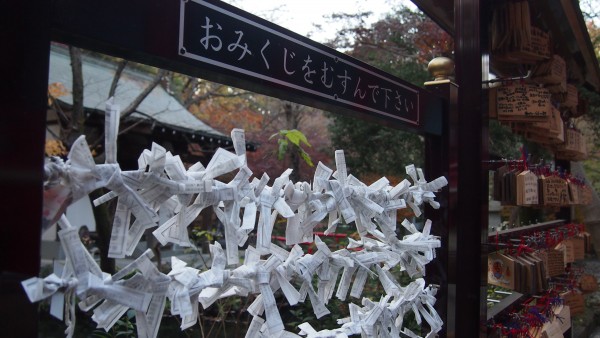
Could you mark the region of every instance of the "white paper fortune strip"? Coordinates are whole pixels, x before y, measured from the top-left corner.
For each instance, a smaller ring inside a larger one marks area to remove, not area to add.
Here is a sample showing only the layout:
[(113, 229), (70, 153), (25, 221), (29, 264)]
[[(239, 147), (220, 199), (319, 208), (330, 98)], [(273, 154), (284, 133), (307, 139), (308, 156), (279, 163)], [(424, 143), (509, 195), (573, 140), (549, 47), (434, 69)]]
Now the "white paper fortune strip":
[[(280, 289), (291, 306), (304, 301), (308, 294), (317, 319), (330, 313), (325, 304), (335, 295), (340, 301), (350, 297), (360, 298), (367, 278), (378, 278), (385, 292), (377, 303), (362, 297), (362, 307), (350, 303), (350, 317), (338, 320), (341, 327), (317, 332), (307, 323), (300, 325), (300, 335), (311, 337), (346, 337), (350, 335), (377, 337), (418, 336), (402, 326), (404, 315), (412, 310), (419, 324), (424, 319), (432, 330), (426, 336), (433, 337), (444, 325), (434, 308), (436, 288), (424, 284), (425, 265), (435, 258), (435, 249), (440, 247), (440, 239), (430, 234), (431, 222), (427, 221), (422, 231), (406, 219), (401, 224), (411, 233), (400, 240), (396, 235), (396, 210), (408, 207), (420, 216), (423, 203), (439, 208), (434, 194), (448, 183), (443, 176), (427, 183), (421, 169), (407, 165), (406, 171), (412, 182), (405, 180), (392, 188), (385, 177), (368, 186), (347, 173), (343, 150), (335, 151), (336, 171), (319, 162), (312, 182), (291, 182), (289, 168), (268, 187), (269, 176), (251, 179), (252, 173), (246, 163), (244, 131), (239, 129), (232, 130), (235, 154), (219, 148), (206, 168), (197, 162), (186, 170), (180, 159), (156, 144), (139, 156), (139, 170), (121, 171), (116, 159), (115, 115), (120, 109), (109, 101), (107, 105), (106, 134), (107, 164), (95, 164), (84, 137), (80, 137), (73, 146), (66, 162), (54, 160), (47, 163), (48, 183), (46, 189), (60, 187), (61, 193), (44, 201), (49, 210), (47, 222), (55, 221), (69, 203), (100, 187), (108, 188), (110, 192), (94, 201), (95, 205), (117, 198), (109, 255), (118, 258), (131, 255), (145, 230), (158, 225), (153, 234), (161, 244), (173, 243), (191, 247), (187, 228), (204, 208), (211, 207), (225, 227), (226, 250), (217, 243), (210, 246), (213, 259), (210, 269), (201, 272), (176, 257), (171, 258), (172, 271), (167, 275), (160, 273), (150, 260), (152, 253), (147, 251), (112, 277), (102, 272), (80, 241), (77, 232), (63, 216), (59, 222), (62, 229), (59, 233), (66, 256), (66, 267), (44, 279), (32, 278), (22, 283), (31, 301), (52, 297), (53, 308), (61, 310), (67, 302), (67, 336), (73, 336), (75, 295), (80, 298), (79, 307), (85, 311), (95, 306), (93, 318), (102, 329), (109, 330), (128, 309), (135, 309), (138, 337), (156, 337), (167, 297), (171, 303), (170, 313), (181, 316), (181, 330), (197, 323), (198, 302), (205, 308), (223, 297), (258, 295), (247, 311), (254, 316), (246, 337), (300, 337), (285, 330), (273, 295)], [(351, 240), (347, 248), (332, 252), (319, 237), (313, 235), (314, 227), (328, 217), (326, 234), (334, 233), (339, 223), (356, 224), (360, 240)], [(286, 244), (293, 246), (290, 251), (271, 243), (271, 234), (277, 216), (287, 219)], [(416, 280), (403, 287), (388, 270), (399, 266)], [(244, 245), (250, 232), (257, 228), (256, 248), (248, 246), (241, 266), (238, 247)], [(317, 251), (306, 255), (298, 244), (307, 241), (315, 243)], [(227, 183), (216, 180), (220, 175), (236, 172), (234, 179)], [(160, 225), (158, 214), (163, 213), (173, 216)], [(318, 277), (317, 290), (312, 286)]]

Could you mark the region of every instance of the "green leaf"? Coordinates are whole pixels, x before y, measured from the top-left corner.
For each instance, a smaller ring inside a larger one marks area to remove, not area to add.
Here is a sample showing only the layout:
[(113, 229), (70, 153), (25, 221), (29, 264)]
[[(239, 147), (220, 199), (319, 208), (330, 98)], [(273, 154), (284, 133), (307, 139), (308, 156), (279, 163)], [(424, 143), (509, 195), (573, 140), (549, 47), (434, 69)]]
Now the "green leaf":
[(300, 147), (300, 142), (310, 147), (311, 147), (306, 137), (301, 131), (295, 129), (286, 132), (285, 135), (293, 144), (299, 147)]
[(302, 158), (310, 167), (314, 167), (314, 164), (308, 153), (307, 153), (303, 150), (300, 147), (300, 152), (299, 150), (300, 155)]

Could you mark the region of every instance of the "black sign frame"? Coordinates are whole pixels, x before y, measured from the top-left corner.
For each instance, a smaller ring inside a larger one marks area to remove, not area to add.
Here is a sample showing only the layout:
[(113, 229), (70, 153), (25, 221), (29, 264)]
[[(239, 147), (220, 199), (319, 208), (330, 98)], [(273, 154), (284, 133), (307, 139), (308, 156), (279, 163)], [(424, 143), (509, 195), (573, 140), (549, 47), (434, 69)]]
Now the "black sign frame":
[[(313, 91), (297, 90), (292, 86), (240, 72), (236, 69), (213, 63), (204, 62), (185, 56), (180, 47), (186, 47), (186, 52), (193, 53), (194, 46), (180, 45), (181, 18), (184, 7), (197, 5), (190, 0), (106, 0), (101, 2), (92, 0), (63, 0), (55, 3), (50, 17), (52, 21), (52, 38), (57, 41), (180, 73), (321, 109), (348, 117), (359, 118), (391, 127), (406, 130), (420, 134), (441, 135), (443, 100), (430, 92), (328, 47), (218, 0), (202, 0), (203, 2), (232, 16), (227, 22), (245, 20), (287, 37), (306, 50), (317, 50), (357, 66), (378, 78), (385, 78), (401, 85), (401, 92), (419, 98), (414, 100), (415, 111), (412, 116), (395, 116), (391, 113), (379, 113), (331, 98), (324, 97), (318, 88)], [(233, 43), (232, 48), (240, 57), (242, 48), (234, 46), (239, 36), (235, 33), (236, 29), (230, 29), (229, 38), (222, 37), (226, 49)], [(244, 34), (238, 45), (248, 43), (249, 34)], [(201, 15), (197, 26), (207, 25)], [(261, 63), (249, 68), (257, 70)], [(296, 54), (298, 60), (307, 58)], [(275, 40), (271, 40), (271, 47), (275, 47)], [(261, 31), (255, 38), (263, 36)], [(252, 53), (259, 55), (260, 49)], [(298, 66), (299, 73), (303, 64)]]
[(330, 48), (307, 39), (295, 33), (247, 13), (226, 6), (222, 3), (203, 0), (183, 0), (180, 9), (179, 54), (195, 61), (254, 78), (258, 81), (266, 81), (275, 86), (281, 86), (300, 95), (316, 96), (330, 104), (398, 120), (417, 127), (421, 125), (419, 105), (419, 88), (369, 65)]

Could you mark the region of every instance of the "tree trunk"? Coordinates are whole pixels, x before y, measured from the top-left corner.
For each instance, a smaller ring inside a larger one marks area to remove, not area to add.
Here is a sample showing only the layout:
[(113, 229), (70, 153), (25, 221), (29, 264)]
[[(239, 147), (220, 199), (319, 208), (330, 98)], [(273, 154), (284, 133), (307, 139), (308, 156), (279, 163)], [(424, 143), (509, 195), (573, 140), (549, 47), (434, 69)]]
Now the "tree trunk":
[[(115, 259), (108, 257), (109, 248), (112, 229), (112, 224), (110, 214), (109, 205), (110, 201), (93, 208), (94, 217), (96, 221), (97, 242), (100, 253), (100, 267), (102, 271), (112, 274), (116, 273), (116, 268)], [(106, 189), (101, 188), (94, 191), (89, 195), (91, 201), (101, 196), (107, 192)]]
[(83, 80), (82, 63), (81, 50), (78, 48), (70, 46), (69, 51), (71, 59), (72, 77), (72, 91), (73, 103), (71, 115), (71, 125), (64, 140), (69, 147), (78, 137), (84, 133), (84, 124), (85, 120), (83, 100), (84, 96), (83, 92), (84, 88)]
[[(63, 139), (70, 148), (74, 140), (84, 133), (85, 118), (83, 101), (84, 99), (84, 83), (83, 79), (81, 49), (70, 46), (69, 51), (71, 59), (72, 77), (72, 81), (73, 85), (71, 89), (73, 100), (73, 105), (71, 115), (71, 123), (70, 128), (67, 128), (67, 135), (63, 135)], [(96, 230), (98, 237), (97, 239), (101, 257), (100, 264), (101, 270), (113, 274), (115, 271), (115, 260), (107, 257), (112, 227), (108, 206), (106, 203), (92, 209), (96, 222)], [(93, 200), (105, 193), (105, 189), (98, 189), (90, 194), (89, 199)]]
[[(73, 76), (73, 85), (71, 89), (73, 98), (73, 110), (71, 114), (70, 128), (67, 128), (67, 134), (61, 137), (69, 147), (77, 137), (84, 134), (85, 118), (83, 101), (84, 99), (84, 83), (83, 79), (81, 49), (70, 46), (69, 51), (71, 59), (71, 65)], [(111, 210), (110, 203), (105, 203), (97, 207), (93, 208), (94, 215), (96, 222), (96, 227), (98, 247), (100, 251), (100, 267), (102, 271), (112, 274), (116, 271), (114, 259), (108, 257), (109, 248), (112, 229), (112, 218), (115, 210)], [(148, 85), (125, 109), (121, 111), (121, 118), (129, 115), (136, 111), (139, 105), (160, 82), (162, 78), (166, 74), (165, 70), (160, 69)], [(128, 62), (123, 59), (118, 66), (110, 88), (110, 96), (114, 95), (120, 78)], [(105, 189), (98, 189), (90, 194), (89, 198), (93, 200), (101, 196), (108, 191)], [(92, 145), (95, 145), (105, 137), (103, 136)]]
[[(290, 180), (294, 182), (300, 181), (300, 157), (298, 151), (299, 151), (296, 147), (292, 147), (291, 151), (288, 150), (290, 162), (290, 167), (293, 171), (290, 176)], [(293, 114), (292, 104), (287, 101), (284, 105), (284, 111), (286, 122), (286, 129), (289, 130), (298, 129), (299, 123), (298, 114)]]

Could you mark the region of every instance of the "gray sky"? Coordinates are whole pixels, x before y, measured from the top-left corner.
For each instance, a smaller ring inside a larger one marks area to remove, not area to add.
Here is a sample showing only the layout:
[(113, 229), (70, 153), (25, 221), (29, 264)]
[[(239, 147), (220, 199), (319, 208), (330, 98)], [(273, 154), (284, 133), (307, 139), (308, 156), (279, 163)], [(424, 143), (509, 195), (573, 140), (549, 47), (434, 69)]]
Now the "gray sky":
[[(320, 42), (324, 42), (334, 37), (336, 32), (343, 27), (342, 23), (331, 22), (323, 17), (334, 13), (355, 13), (367, 11), (373, 12), (367, 23), (373, 23), (379, 19), (385, 14), (391, 11), (392, 7), (402, 4), (415, 7), (410, 1), (406, 0), (289, 0), (223, 0), (226, 2), (246, 11), (271, 21), (281, 26), (303, 35), (310, 35), (311, 39)], [(325, 32), (317, 32), (313, 24), (319, 24), (324, 28)]]

